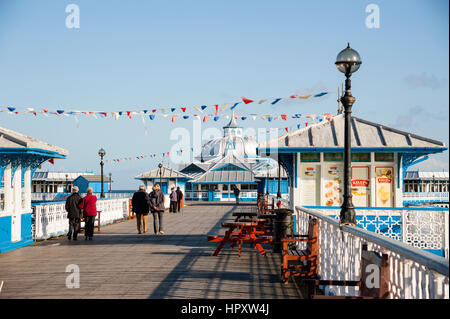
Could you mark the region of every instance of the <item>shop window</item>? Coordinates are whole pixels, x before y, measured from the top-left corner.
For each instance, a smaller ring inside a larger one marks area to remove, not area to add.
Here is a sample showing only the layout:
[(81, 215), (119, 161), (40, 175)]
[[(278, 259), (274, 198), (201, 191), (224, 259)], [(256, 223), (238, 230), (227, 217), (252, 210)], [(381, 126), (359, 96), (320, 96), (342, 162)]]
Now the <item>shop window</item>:
[(344, 153), (324, 153), (324, 161), (343, 161), (344, 155)]
[(351, 161), (354, 162), (370, 162), (370, 153), (352, 153), (351, 156)]
[(375, 153), (375, 161), (382, 162), (393, 162), (394, 160), (394, 153)]
[(300, 157), (301, 162), (320, 162), (320, 153), (302, 153), (301, 152)]

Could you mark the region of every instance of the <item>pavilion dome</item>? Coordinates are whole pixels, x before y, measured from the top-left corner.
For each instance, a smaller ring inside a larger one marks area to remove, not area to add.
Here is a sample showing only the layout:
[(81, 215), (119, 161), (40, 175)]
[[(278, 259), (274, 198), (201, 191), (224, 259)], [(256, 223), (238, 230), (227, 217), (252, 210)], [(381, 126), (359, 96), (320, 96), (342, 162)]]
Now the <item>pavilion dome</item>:
[(246, 136), (244, 137), (242, 133), (242, 127), (237, 124), (233, 113), (233, 115), (229, 123), (223, 127), (224, 133), (224, 137), (215, 138), (205, 143), (202, 149), (200, 160), (206, 162), (219, 159), (231, 154), (238, 158), (253, 157), (257, 157), (256, 150), (258, 144), (255, 140)]

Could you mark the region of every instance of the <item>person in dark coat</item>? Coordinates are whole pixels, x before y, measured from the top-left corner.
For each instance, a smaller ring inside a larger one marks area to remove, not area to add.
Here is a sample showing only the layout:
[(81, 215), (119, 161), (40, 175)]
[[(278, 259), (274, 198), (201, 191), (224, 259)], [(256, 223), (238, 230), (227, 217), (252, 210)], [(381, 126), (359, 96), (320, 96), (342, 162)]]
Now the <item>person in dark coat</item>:
[(180, 187), (177, 187), (176, 194), (177, 192), (177, 210), (179, 213), (181, 209), (181, 205), (183, 197), (183, 193), (180, 189)]
[(69, 220), (69, 231), (67, 235), (68, 239), (71, 240), (73, 235), (73, 240), (77, 240), (77, 236), (80, 230), (81, 216), (81, 210), (78, 206), (82, 199), (78, 192), (79, 188), (75, 185), (72, 189), (72, 194), (68, 197), (66, 201), (65, 208), (67, 212), (67, 217)]
[(164, 195), (160, 188), (161, 187), (157, 184), (152, 187), (153, 190), (150, 194), (150, 206), (151, 212), (153, 216), (154, 226), (154, 232), (156, 235), (160, 235), (164, 234), (163, 227), (163, 216), (165, 207), (164, 204)]
[(239, 198), (240, 192), (239, 188), (235, 185), (233, 185), (233, 190), (235, 197), (237, 206), (238, 204), (239, 206)]
[(136, 214), (137, 228), (139, 234), (146, 233), (148, 229), (147, 224), (148, 226), (148, 215), (150, 208), (150, 199), (148, 194), (144, 185), (140, 185), (139, 190), (135, 192), (132, 198), (132, 211)]

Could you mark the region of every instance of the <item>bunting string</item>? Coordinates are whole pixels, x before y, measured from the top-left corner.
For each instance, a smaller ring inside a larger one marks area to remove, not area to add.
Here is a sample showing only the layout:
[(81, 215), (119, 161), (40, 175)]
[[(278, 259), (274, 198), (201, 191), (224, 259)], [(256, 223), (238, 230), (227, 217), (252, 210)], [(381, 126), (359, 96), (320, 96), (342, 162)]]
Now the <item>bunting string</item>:
[[(46, 116), (53, 115), (59, 117), (66, 117), (73, 116), (77, 124), (81, 115), (92, 118), (104, 118), (109, 117), (117, 120), (122, 117), (127, 117), (132, 120), (135, 115), (141, 115), (145, 126), (144, 117), (148, 116), (150, 120), (154, 120), (158, 117), (166, 118), (170, 116), (170, 119), (173, 124), (178, 118), (188, 119), (193, 118), (201, 119), (204, 123), (211, 117), (216, 121), (220, 119), (219, 111), (223, 112), (227, 110), (233, 110), (239, 105), (247, 105), (252, 103), (277, 105), (282, 100), (310, 100), (319, 99), (331, 92), (321, 92), (316, 94), (299, 95), (297, 94), (282, 98), (267, 98), (258, 100), (249, 98), (242, 96), (241, 101), (221, 104), (194, 106), (170, 107), (158, 107), (141, 110), (111, 111), (99, 111), (89, 110), (85, 111), (60, 109), (52, 110), (46, 108), (32, 107), (28, 107), (23, 110), (19, 110), (15, 107), (8, 107), (0, 108), (0, 113), (12, 114), (17, 115), (27, 114), (36, 116), (41, 115)], [(282, 119), (287, 119), (288, 114), (275, 115), (269, 114), (261, 117), (270, 121), (281, 116)], [(257, 119), (258, 114), (248, 114), (240, 116), (243, 121), (247, 118)], [(211, 109), (214, 113), (205, 114), (206, 109)], [(295, 113), (291, 118), (297, 118)], [(194, 109), (197, 113), (191, 114)]]

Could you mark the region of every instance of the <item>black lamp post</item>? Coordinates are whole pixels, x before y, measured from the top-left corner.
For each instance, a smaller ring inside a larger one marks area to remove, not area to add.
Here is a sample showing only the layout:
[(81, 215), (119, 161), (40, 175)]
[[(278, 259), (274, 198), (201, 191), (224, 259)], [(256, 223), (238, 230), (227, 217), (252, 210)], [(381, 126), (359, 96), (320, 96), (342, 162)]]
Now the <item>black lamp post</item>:
[(160, 162), (158, 165), (159, 170), (160, 182), (160, 187), (162, 191), (162, 168), (163, 166)]
[(65, 193), (66, 193), (70, 192), (68, 190), (68, 175), (66, 172), (65, 176), (66, 178)]
[(269, 171), (270, 165), (268, 164), (266, 165), (267, 171), (267, 184), (266, 191), (266, 195), (269, 196)]
[(351, 120), (351, 112), (352, 106), (356, 99), (351, 94), (351, 82), (350, 78), (352, 74), (357, 71), (362, 63), (358, 52), (352, 49), (348, 43), (347, 48), (341, 51), (337, 56), (335, 64), (338, 70), (345, 74), (346, 78), (345, 85), (345, 94), (340, 98), (344, 108), (345, 123), (344, 160), (344, 201), (341, 207), (340, 218), (340, 225), (356, 225), (356, 215), (352, 201), (351, 184), (351, 136), (350, 132)]
[(109, 183), (110, 181), (109, 186), (109, 193), (111, 193), (112, 185), (112, 174), (110, 171), (109, 176)]
[(282, 164), (278, 163), (278, 187), (277, 198), (281, 198), (281, 165)]
[(103, 158), (106, 154), (105, 150), (102, 147), (98, 152), (99, 155), (101, 159), (100, 165), (101, 167), (101, 193), (100, 197), (103, 198), (105, 198), (104, 189), (104, 184), (103, 171), (104, 161), (103, 163)]

